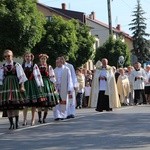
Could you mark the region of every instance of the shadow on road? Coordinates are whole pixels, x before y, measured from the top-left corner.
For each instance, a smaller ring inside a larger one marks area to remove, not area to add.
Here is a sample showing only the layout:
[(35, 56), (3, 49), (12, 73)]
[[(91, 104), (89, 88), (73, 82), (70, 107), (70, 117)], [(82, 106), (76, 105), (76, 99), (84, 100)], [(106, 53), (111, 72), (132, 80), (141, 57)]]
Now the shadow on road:
[(110, 113), (103, 113), (91, 115), (76, 119), (69, 120), (61, 122), (55, 122), (49, 125), (36, 127), (32, 129), (23, 130), (18, 132), (9, 132), (4, 135), (1, 135), (0, 140), (0, 147), (4, 150), (30, 150), (28, 149), (37, 150), (93, 150), (108, 149), (112, 150), (121, 149), (133, 149), (137, 148), (141, 150), (144, 149), (146, 150), (150, 144), (150, 113), (120, 113), (112, 112)]

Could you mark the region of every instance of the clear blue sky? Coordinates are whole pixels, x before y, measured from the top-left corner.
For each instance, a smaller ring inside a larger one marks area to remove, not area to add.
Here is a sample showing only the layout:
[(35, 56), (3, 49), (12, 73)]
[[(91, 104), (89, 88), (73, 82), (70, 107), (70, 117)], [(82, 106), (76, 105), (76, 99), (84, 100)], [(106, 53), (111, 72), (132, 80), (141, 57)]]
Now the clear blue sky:
[[(83, 12), (87, 15), (89, 15), (93, 10), (96, 14), (96, 19), (103, 22), (108, 24), (107, 2), (107, 0), (39, 0), (39, 2), (50, 6), (52, 7), (61, 8), (61, 3), (66, 3), (67, 9), (70, 10), (78, 11)], [(121, 30), (122, 30), (131, 35), (131, 30), (130, 32), (128, 24), (132, 22), (130, 21), (134, 18), (130, 15), (132, 15), (132, 12), (137, 4), (137, 0), (115, 0), (111, 1), (112, 20), (112, 24), (115, 28), (117, 24), (121, 24)], [(146, 32), (150, 34), (150, 0), (141, 0), (141, 5), (143, 9), (146, 13), (144, 16), (147, 20), (146, 22), (147, 24), (147, 28)]]

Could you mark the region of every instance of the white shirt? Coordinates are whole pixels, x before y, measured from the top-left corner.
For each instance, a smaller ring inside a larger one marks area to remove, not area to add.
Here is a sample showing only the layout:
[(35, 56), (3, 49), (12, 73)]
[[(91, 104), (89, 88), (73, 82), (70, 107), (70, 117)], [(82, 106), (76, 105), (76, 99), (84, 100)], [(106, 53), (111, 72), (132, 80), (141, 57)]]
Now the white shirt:
[(62, 72), (62, 66), (60, 69), (58, 66), (57, 75), (57, 84), (61, 84)]
[(90, 96), (91, 91), (91, 87), (89, 86), (85, 86), (84, 90), (85, 92), (85, 96)]
[(29, 69), (32, 65), (32, 62), (28, 63), (26, 61), (25, 66), (25, 67), (29, 67)]
[[(134, 70), (131, 72), (132, 79), (133, 85), (133, 89), (135, 90), (144, 89), (145, 85), (146, 74), (144, 69), (140, 68), (138, 71)], [(143, 79), (139, 79), (135, 80), (136, 77), (140, 77)]]
[(150, 71), (148, 72), (146, 72), (146, 81), (145, 86), (150, 86)]
[(65, 64), (64, 65), (68, 67), (70, 70), (73, 83), (73, 85), (74, 87), (78, 87), (78, 83), (77, 78), (75, 71), (75, 70), (72, 64), (65, 62)]
[(13, 59), (10, 63), (8, 62), (5, 63), (5, 66), (10, 65), (14, 66), (13, 65)]
[[(100, 80), (100, 84), (99, 82), (100, 87), (99, 90), (101, 91), (105, 91), (107, 87), (107, 81), (105, 80)], [(106, 77), (107, 71), (105, 68), (103, 68), (100, 74), (100, 77)]]

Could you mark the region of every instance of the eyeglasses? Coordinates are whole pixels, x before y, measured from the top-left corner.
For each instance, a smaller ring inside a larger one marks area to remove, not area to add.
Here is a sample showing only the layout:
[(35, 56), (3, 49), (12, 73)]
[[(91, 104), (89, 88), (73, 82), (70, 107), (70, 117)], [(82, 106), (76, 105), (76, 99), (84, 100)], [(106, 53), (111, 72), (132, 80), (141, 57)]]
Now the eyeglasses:
[(11, 55), (5, 55), (4, 58), (10, 58)]

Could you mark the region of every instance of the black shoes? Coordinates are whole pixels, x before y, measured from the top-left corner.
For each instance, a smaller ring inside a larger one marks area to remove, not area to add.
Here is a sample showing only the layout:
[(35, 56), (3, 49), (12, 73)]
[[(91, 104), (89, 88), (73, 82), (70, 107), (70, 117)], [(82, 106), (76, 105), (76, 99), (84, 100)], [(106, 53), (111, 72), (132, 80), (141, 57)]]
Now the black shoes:
[[(98, 112), (103, 112), (103, 110), (99, 109), (94, 109)], [(113, 109), (111, 108), (107, 109), (105, 110), (107, 111), (113, 111)]]
[(68, 116), (67, 117), (66, 119), (74, 118), (76, 117), (72, 114)]
[(46, 123), (45, 119), (43, 119), (43, 123)]
[(53, 120), (58, 121), (61, 120), (59, 119), (61, 118), (57, 118)]
[(94, 109), (98, 112), (103, 112), (103, 110)]
[(57, 118), (55, 119), (53, 120), (55, 121), (64, 120), (64, 118)]
[(76, 106), (76, 109), (79, 109), (77, 108), (81, 109), (83, 107), (81, 106)]
[(113, 111), (113, 109), (111, 108), (107, 109), (105, 110), (107, 111)]
[(14, 124), (11, 124), (9, 130), (15, 129), (14, 128)]
[(38, 121), (41, 125), (42, 121), (40, 118)]

